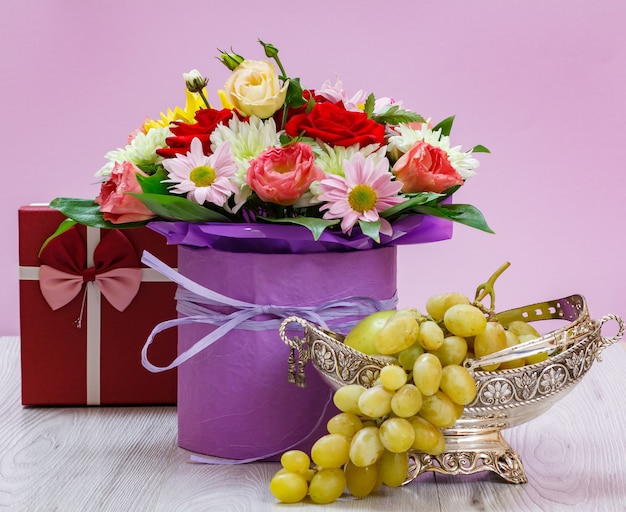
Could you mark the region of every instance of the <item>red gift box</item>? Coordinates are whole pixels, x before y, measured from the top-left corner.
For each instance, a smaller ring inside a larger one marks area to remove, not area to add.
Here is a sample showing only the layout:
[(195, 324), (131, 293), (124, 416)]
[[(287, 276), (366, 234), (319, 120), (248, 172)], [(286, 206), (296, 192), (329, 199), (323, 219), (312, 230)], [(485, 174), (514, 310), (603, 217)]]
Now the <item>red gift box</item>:
[[(77, 225), (59, 236), (40, 253), (43, 243), (54, 233), (65, 218), (63, 214), (46, 206), (24, 206), (19, 209), (20, 332), (21, 344), (22, 398), (23, 405), (128, 405), (176, 403), (177, 372), (151, 373), (142, 366), (141, 349), (154, 326), (161, 322), (176, 317), (175, 284), (140, 263), (141, 253), (146, 250), (176, 267), (177, 246), (168, 246), (162, 236), (147, 228), (119, 230), (103, 230)], [(166, 363), (176, 357), (177, 332), (172, 330), (162, 335), (170, 338), (154, 348), (150, 357)], [(53, 291), (48, 291), (51, 284), (56, 285)]]

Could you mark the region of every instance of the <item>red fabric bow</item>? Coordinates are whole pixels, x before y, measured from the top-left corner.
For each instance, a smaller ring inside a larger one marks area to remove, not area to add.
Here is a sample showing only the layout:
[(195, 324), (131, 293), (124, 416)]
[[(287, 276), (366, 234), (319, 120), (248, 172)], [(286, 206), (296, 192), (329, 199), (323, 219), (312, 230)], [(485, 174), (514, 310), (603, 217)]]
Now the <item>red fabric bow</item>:
[(101, 240), (95, 248), (93, 256), (94, 266), (87, 269), (87, 242), (80, 230), (74, 227), (51, 240), (41, 252), (40, 257), (41, 264), (39, 278), (40, 286), (43, 296), (53, 310), (57, 310), (67, 304), (80, 293), (84, 283), (94, 281), (106, 299), (119, 311), (124, 311), (136, 295), (140, 285), (142, 272), (135, 250), (127, 238), (119, 230), (105, 230)]

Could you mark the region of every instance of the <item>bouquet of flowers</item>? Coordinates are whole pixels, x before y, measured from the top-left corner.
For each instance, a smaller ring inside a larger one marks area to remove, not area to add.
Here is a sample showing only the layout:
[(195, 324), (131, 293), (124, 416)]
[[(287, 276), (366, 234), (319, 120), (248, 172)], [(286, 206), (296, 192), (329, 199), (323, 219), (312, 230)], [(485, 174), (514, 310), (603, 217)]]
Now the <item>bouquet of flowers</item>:
[(403, 106), (402, 102), (361, 91), (349, 95), (338, 80), (334, 85), (328, 81), (316, 89), (304, 88), (299, 78), (288, 77), (274, 45), (260, 41), (267, 60), (249, 60), (234, 52), (221, 52), (220, 59), (231, 72), (218, 96), (221, 106), (208, 102), (207, 80), (196, 70), (184, 74), (186, 85), (186, 107), (170, 109), (158, 119), (148, 119), (130, 136), (126, 147), (107, 153), (108, 162), (97, 174), (102, 178), (101, 191), (95, 200), (57, 198), (50, 204), (67, 215), (69, 224), (78, 222), (95, 227), (134, 227), (154, 220), (212, 224), (228, 226), (234, 223), (291, 224), (307, 227), (314, 241), (328, 231), (345, 238), (364, 237), (375, 244), (398, 237), (399, 225), (419, 226), (419, 219), (427, 215), (457, 222), (491, 233), (483, 215), (474, 206), (445, 201), (471, 177), (479, 164), (474, 155), (489, 150), (479, 145), (466, 152), (450, 143), (453, 116), (436, 124)]

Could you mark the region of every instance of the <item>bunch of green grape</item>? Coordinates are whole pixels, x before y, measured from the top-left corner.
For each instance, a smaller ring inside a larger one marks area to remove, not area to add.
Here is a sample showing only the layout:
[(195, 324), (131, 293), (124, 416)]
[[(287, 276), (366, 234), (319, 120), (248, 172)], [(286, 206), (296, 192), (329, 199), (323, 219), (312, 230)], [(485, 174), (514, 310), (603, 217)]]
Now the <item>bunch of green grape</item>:
[[(394, 311), (377, 337), (385, 352), (396, 356), (380, 372), (378, 379), (369, 388), (356, 384), (345, 385), (334, 393), (333, 402), (341, 412), (329, 420), (326, 434), (314, 443), (309, 457), (306, 453), (296, 450), (287, 451), (281, 458), (283, 468), (271, 479), (270, 488), (275, 497), (284, 502), (299, 502), (308, 495), (314, 503), (330, 503), (340, 497), (346, 489), (355, 497), (367, 496), (383, 484), (392, 487), (400, 486), (407, 479), (410, 451), (418, 451), (436, 455), (445, 451), (445, 440), (441, 429), (451, 427), (462, 414), (464, 407), (476, 397), (476, 383), (470, 372), (459, 364), (464, 357), (452, 355), (453, 344), (444, 345), (443, 331), (436, 322), (419, 314), (416, 309)], [(438, 348), (438, 353), (426, 350)]]
[[(397, 487), (406, 481), (409, 468), (409, 453), (416, 452), (438, 455), (445, 451), (445, 440), (442, 430), (451, 426), (462, 416), (465, 406), (475, 399), (477, 391), (474, 376), (462, 364), (467, 357), (480, 357), (540, 335), (531, 326), (521, 321), (512, 322), (505, 327), (498, 322), (494, 314), (477, 300), (471, 301), (464, 294), (453, 292), (431, 296), (426, 303), (426, 316), (412, 308), (376, 313), (363, 320), (346, 336), (345, 343), (354, 347), (366, 347), (367, 353), (383, 357), (387, 365), (381, 368), (378, 378), (368, 387), (357, 384), (344, 385), (334, 393), (333, 400), (340, 413), (329, 420), (326, 434), (313, 444), (310, 456), (299, 450), (288, 450), (281, 458), (282, 467), (270, 481), (270, 491), (282, 502), (292, 503), (302, 501), (307, 495), (314, 503), (332, 503), (347, 490), (355, 497), (365, 497), (382, 486)], [(487, 371), (503, 368), (510, 368), (537, 361), (524, 359), (481, 368)]]

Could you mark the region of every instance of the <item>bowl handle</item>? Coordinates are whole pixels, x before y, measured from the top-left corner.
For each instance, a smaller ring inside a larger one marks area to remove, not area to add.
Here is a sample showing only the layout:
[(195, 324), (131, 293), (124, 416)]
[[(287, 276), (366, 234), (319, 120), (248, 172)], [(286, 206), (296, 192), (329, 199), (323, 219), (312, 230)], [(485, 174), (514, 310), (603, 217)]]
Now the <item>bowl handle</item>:
[[(545, 352), (556, 349), (567, 348), (574, 340), (569, 338), (566, 332), (562, 332), (555, 335), (551, 333), (535, 339), (524, 342), (488, 355), (473, 359), (466, 359), (463, 364), (468, 370), (473, 371), (485, 365), (500, 363)], [(615, 336), (608, 338), (600, 337), (600, 343), (598, 355), (608, 346), (620, 340), (624, 333), (624, 321), (617, 315), (613, 314), (609, 314), (594, 322), (593, 331), (588, 334), (599, 333), (603, 324), (610, 320), (614, 320), (618, 323), (619, 329)]]
[[(306, 387), (305, 368), (306, 364), (310, 357), (309, 340), (310, 334), (314, 326), (308, 321), (296, 316), (290, 316), (281, 322), (279, 329), (279, 335), (283, 342), (291, 349), (288, 358), (288, 374), (287, 378), (288, 382), (302, 388)], [(289, 337), (285, 331), (293, 324), (297, 324), (304, 329), (304, 333), (302, 337), (297, 336)]]
[(618, 315), (612, 314), (608, 314), (596, 321), (596, 329), (599, 334), (602, 327), (607, 321), (614, 320), (618, 323), (618, 331), (615, 336), (606, 338), (601, 336), (600, 335), (601, 341), (600, 351), (604, 350), (607, 347), (621, 340), (625, 330), (624, 320)]

